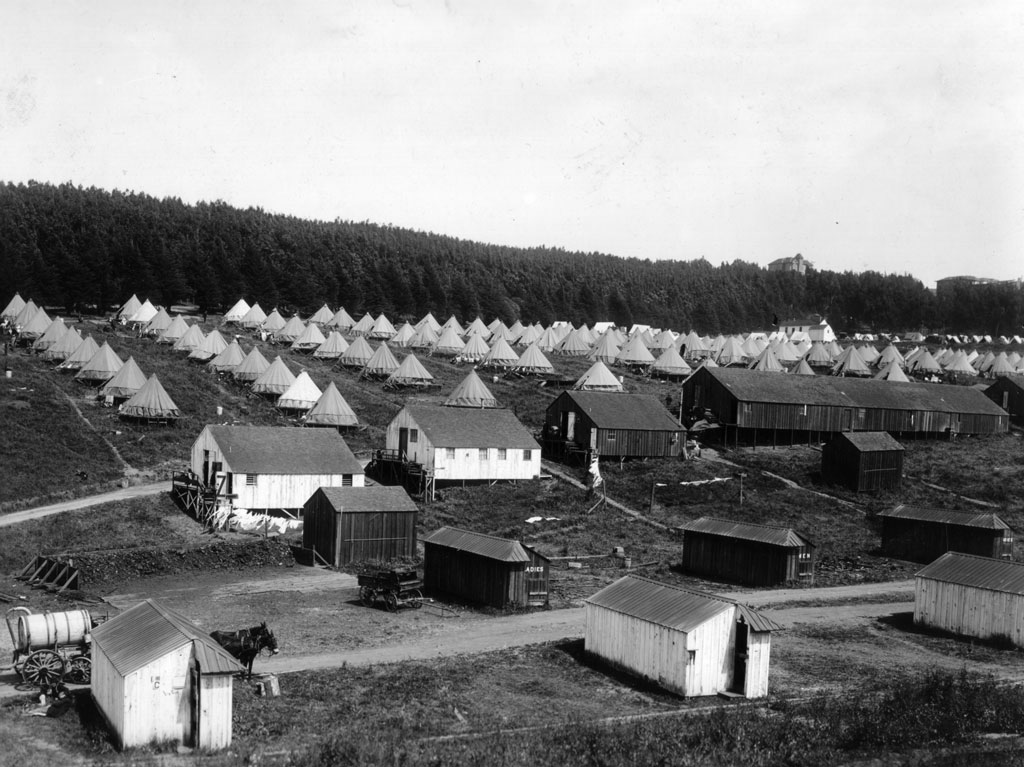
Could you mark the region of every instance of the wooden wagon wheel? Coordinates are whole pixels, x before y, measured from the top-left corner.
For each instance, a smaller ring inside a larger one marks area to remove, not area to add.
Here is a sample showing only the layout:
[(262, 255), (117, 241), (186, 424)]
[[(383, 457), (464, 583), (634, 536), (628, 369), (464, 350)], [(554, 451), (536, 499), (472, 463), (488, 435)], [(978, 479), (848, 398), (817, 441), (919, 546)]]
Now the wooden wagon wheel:
[(74, 684), (89, 684), (91, 676), (91, 660), (85, 656), (76, 656), (69, 661), (65, 677), (70, 682)]
[(359, 592), (360, 601), (365, 606), (372, 606), (374, 599), (374, 590), (367, 586), (361, 586)]
[(385, 597), (385, 601), (387, 610), (393, 612), (397, 610), (398, 606), (398, 597), (395, 591), (388, 591)]
[(408, 592), (408, 598), (412, 607), (417, 610), (422, 607), (422, 592), (418, 589), (413, 589)]
[(65, 668), (64, 661), (57, 652), (45, 649), (33, 652), (24, 662), (21, 672), (24, 682), (40, 686), (53, 684), (62, 680)]

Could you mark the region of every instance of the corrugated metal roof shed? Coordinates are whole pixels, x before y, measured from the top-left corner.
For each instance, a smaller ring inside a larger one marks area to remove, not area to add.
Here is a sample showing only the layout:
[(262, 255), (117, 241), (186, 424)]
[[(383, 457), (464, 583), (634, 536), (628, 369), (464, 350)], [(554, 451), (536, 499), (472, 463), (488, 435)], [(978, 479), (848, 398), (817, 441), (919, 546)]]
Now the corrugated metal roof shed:
[(999, 516), (991, 512), (978, 512), (943, 509), (923, 508), (904, 505), (900, 505), (890, 510), (879, 512), (878, 517), (884, 517), (949, 524), (987, 529), (1000, 529), (1009, 530), (1010, 528)]
[(450, 527), (444, 527), (421, 539), (425, 543), (435, 544), (474, 554), (491, 559), (507, 562), (530, 562), (531, 558), (520, 543), (516, 541)]
[(419, 509), (401, 486), (369, 486), (356, 488), (344, 487), (323, 487), (319, 489), (335, 509), (347, 513), (377, 512), (386, 511), (415, 512)]
[(632, 575), (627, 575), (584, 600), (591, 604), (659, 625), (685, 632), (689, 632), (723, 611), (738, 608), (745, 622), (755, 631), (769, 631), (782, 629), (779, 625), (757, 612), (728, 598), (662, 583)]
[(702, 517), (683, 525), (680, 529), (689, 532), (696, 532), (710, 534), (786, 547), (798, 547), (812, 545), (810, 541), (790, 528), (752, 523), (745, 523), (709, 517)]
[(917, 577), (994, 591), (1020, 595), (1024, 593), (1024, 564), (1005, 560), (952, 552), (948, 552), (917, 573)]
[(203, 674), (232, 674), (245, 669), (205, 632), (175, 611), (148, 599), (92, 630), (92, 640), (103, 652), (121, 676), (130, 674), (168, 653), (176, 650), (190, 642), (194, 644)]
[(407, 404), (405, 409), (435, 447), (472, 448), (497, 447), (531, 449), (539, 449), (538, 443), (511, 410), (502, 409), (483, 409), (455, 408), (422, 404)]
[(946, 384), (904, 383), (826, 376), (783, 376), (740, 368), (705, 368), (707, 374), (718, 380), (741, 401), (802, 405), (836, 406), (994, 415), (1006, 415), (1004, 411), (973, 388)]
[(661, 401), (650, 395), (595, 391), (568, 391), (563, 394), (576, 403), (578, 407), (590, 417), (599, 428), (643, 430), (678, 431), (683, 429), (668, 412)]
[(364, 470), (341, 436), (335, 430), (307, 429), (283, 427), (224, 426), (207, 426), (224, 456), (226, 462), (234, 472), (260, 474), (302, 475), (319, 474), (362, 474)]
[(840, 432), (833, 439), (844, 439), (861, 452), (905, 450), (901, 444), (886, 432)]

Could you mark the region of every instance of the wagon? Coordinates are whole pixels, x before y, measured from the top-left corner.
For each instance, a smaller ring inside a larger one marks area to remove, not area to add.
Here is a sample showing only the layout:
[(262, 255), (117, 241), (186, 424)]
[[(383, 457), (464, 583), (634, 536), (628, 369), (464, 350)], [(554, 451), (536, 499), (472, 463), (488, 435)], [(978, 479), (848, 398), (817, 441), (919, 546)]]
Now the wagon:
[(7, 611), (6, 618), (14, 649), (13, 666), (26, 683), (41, 687), (67, 681), (74, 684), (88, 684), (91, 676), (91, 630), (94, 623), (88, 610), (34, 614), (26, 607), (15, 607)]
[(378, 600), (382, 600), (389, 611), (395, 611), (401, 604), (417, 608), (421, 607), (423, 583), (416, 571), (408, 571), (386, 570), (358, 576), (359, 592), (361, 603), (370, 607)]

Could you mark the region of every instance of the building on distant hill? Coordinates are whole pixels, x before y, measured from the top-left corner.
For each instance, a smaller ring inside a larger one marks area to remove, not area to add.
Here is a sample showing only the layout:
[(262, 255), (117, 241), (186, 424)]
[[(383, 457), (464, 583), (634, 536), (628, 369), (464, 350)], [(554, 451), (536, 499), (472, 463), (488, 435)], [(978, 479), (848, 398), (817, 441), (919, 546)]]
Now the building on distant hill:
[(778, 323), (778, 330), (787, 335), (794, 341), (804, 340), (805, 335), (809, 341), (827, 343), (836, 340), (836, 335), (824, 317), (820, 315), (813, 315), (805, 317), (788, 318)]
[(795, 272), (802, 275), (806, 273), (806, 268), (813, 268), (813, 264), (798, 253), (792, 257), (785, 257), (774, 260), (767, 265), (770, 272)]

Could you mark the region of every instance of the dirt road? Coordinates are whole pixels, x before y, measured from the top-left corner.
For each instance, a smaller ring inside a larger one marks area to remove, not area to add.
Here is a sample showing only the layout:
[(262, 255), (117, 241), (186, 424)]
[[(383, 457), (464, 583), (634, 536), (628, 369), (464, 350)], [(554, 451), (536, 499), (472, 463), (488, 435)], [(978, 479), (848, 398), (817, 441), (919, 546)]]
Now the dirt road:
[(74, 499), (64, 502), (11, 513), (0, 516), (0, 527), (3, 527), (60, 513), (84, 509), (95, 505), (170, 492), (171, 488), (171, 481), (133, 486), (101, 494)]

